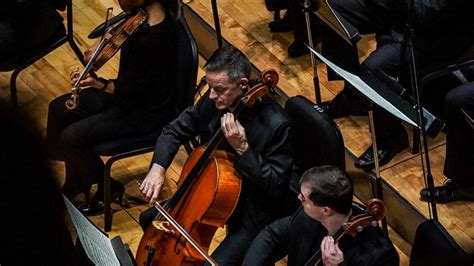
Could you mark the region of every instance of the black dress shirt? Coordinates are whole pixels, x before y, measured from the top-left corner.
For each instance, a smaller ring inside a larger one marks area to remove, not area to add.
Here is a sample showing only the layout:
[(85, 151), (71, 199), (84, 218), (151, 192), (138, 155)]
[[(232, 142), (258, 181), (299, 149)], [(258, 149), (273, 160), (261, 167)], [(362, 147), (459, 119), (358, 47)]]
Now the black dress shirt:
[[(319, 222), (306, 215), (302, 207), (300, 207), (293, 216), (287, 217), (276, 221), (267, 226), (257, 237), (253, 242), (244, 261), (244, 265), (273, 265), (274, 262), (288, 255), (288, 265), (305, 265), (306, 263), (320, 247), (322, 240), (327, 234), (326, 228)], [(368, 227), (364, 228), (362, 232), (357, 234), (354, 238), (346, 235), (339, 242), (339, 246), (344, 255), (344, 261), (339, 265), (361, 265), (368, 266), (372, 265), (399, 266), (399, 255), (391, 242), (382, 230), (378, 227)], [(353, 214), (359, 214), (360, 210), (353, 208)]]

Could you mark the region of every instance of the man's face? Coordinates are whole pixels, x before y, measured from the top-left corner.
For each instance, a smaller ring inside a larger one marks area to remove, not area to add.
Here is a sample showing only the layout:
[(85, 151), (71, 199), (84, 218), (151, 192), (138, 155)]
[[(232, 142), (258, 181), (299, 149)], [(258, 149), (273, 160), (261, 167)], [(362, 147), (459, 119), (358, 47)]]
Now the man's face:
[(313, 203), (309, 198), (310, 192), (311, 194), (311, 189), (303, 184), (301, 186), (301, 191), (299, 195), (298, 194), (298, 198), (301, 202), (303, 207), (306, 214), (312, 218), (318, 221), (321, 221), (323, 207), (318, 206)]
[(246, 88), (246, 84), (247, 80), (245, 78), (237, 83), (233, 83), (229, 81), (228, 76), (226, 72), (206, 72), (206, 79), (209, 85), (210, 93), (209, 98), (214, 101), (215, 105), (218, 110), (223, 110), (227, 108), (232, 111), (234, 110), (238, 103), (238, 102), (243, 95)]

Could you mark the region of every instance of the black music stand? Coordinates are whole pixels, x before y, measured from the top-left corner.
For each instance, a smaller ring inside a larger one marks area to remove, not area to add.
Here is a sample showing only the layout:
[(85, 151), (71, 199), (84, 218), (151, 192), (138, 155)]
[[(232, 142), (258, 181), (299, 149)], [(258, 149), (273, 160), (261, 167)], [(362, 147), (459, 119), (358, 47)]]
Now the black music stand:
[[(330, 68), (353, 86), (364, 98), (368, 100), (370, 106), (377, 105), (404, 121), (416, 127), (419, 127), (417, 121), (418, 116), (417, 112), (409, 102), (394, 91), (400, 88), (392, 88), (398, 83), (392, 82), (389, 78), (379, 74), (367, 73), (363, 75), (363, 80), (359, 77), (342, 69), (315, 51), (314, 49), (310, 48), (310, 51), (326, 64)], [(382, 187), (377, 149), (376, 136), (373, 119), (373, 111), (370, 107), (369, 116), (369, 122), (374, 156), (376, 179), (371, 179), (373, 196), (383, 200)], [(423, 109), (423, 118), (424, 132), (429, 132), (431, 137), (435, 137), (441, 130), (444, 126), (444, 123), (435, 117), (425, 109)], [(387, 229), (386, 221), (382, 219), (382, 225), (385, 231)]]
[(409, 4), (408, 17), (406, 22), (404, 35), (405, 51), (408, 55), (408, 61), (412, 94), (415, 100), (415, 109), (417, 113), (417, 123), (421, 129), (422, 143), (418, 143), (419, 147), (422, 166), (424, 180), (430, 195), (428, 199), (428, 205), (429, 213), (433, 215), (433, 219), (437, 220), (438, 218), (434, 192), (434, 182), (430, 165), (429, 152), (424, 124), (425, 122), (421, 111), (424, 110), (421, 100), (421, 95), (418, 84), (419, 80), (416, 63), (416, 58), (414, 46), (415, 32), (413, 25), (412, 25), (416, 15), (415, 11), (414, 0), (410, 0)]
[[(315, 12), (318, 18), (333, 30), (345, 41), (352, 45), (360, 40), (360, 36), (357, 29), (348, 22), (332, 8), (326, 0), (316, 0), (315, 6), (312, 6), (312, 0), (305, 0), (303, 3), (303, 11), (304, 9), (308, 38), (308, 42), (307, 46), (311, 47), (313, 50), (315, 49), (312, 36), (310, 17), (311, 12)], [(313, 83), (315, 94), (316, 104), (322, 104), (321, 95), (317, 70), (317, 64), (316, 59), (313, 53), (310, 53), (313, 72)]]

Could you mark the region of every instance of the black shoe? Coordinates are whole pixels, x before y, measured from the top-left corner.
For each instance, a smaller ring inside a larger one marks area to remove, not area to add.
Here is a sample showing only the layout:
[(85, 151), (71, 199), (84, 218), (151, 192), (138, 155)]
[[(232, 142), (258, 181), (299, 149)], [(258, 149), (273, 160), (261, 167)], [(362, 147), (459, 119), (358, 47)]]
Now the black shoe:
[[(404, 134), (401, 136), (399, 141), (395, 141), (391, 143), (386, 143), (382, 146), (381, 144), (378, 148), (378, 157), (380, 166), (387, 164), (394, 156), (403, 150), (408, 147), (408, 140), (406, 132), (404, 130)], [(375, 165), (375, 161), (372, 146), (371, 146), (355, 161), (355, 167), (366, 170), (374, 169)]]
[(76, 185), (70, 185), (67, 183), (63, 185), (63, 186), (61, 189), (62, 193), (71, 201), (74, 203), (76, 198), (77, 197), (81, 194), (84, 194), (85, 200), (87, 202), (89, 201), (90, 187), (91, 186), (87, 186), (87, 188), (78, 188), (78, 186)]
[(270, 31), (273, 32), (288, 32), (292, 30), (292, 26), (291, 21), (289, 22), (287, 21), (282, 19), (282, 20), (271, 21), (269, 24)]
[[(98, 215), (104, 213), (103, 192), (102, 190), (101, 192), (97, 192), (91, 200), (86, 204), (80, 207), (80, 211), (89, 216)], [(122, 204), (122, 200), (125, 189), (124, 185), (119, 182), (114, 180), (111, 184), (111, 197), (112, 201), (114, 200), (120, 204), (121, 206)]]
[[(439, 186), (434, 188), (434, 201), (437, 203), (447, 203), (455, 201), (474, 201), (474, 187), (462, 187), (458, 185), (452, 183), (450, 179), (445, 181), (444, 186)], [(423, 201), (428, 201), (430, 198), (430, 192), (426, 187), (420, 191), (420, 199)]]
[(306, 54), (309, 53), (309, 50), (303, 42), (295, 41), (293, 41), (288, 48), (288, 52), (290, 57), (295, 58)]
[(359, 116), (363, 116), (367, 115), (367, 107), (366, 103), (357, 96), (352, 93), (348, 92), (347, 90), (343, 90), (331, 101), (324, 102), (319, 105), (330, 117), (334, 119), (351, 115)]
[(288, 32), (292, 30), (293, 28), (292, 26), (292, 22), (290, 12), (287, 11), (282, 19), (276, 20), (273, 21), (269, 23), (269, 27), (271, 32)]

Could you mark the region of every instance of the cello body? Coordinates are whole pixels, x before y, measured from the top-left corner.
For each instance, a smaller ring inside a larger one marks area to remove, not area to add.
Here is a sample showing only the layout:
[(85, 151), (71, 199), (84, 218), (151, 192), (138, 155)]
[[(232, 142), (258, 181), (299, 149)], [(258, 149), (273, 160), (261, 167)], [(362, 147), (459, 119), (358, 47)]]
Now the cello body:
[[(235, 209), (238, 201), (241, 189), (241, 179), (235, 175), (230, 155), (222, 151), (214, 151), (206, 163), (198, 178), (194, 180), (191, 186), (171, 211), (171, 215), (193, 238), (206, 252), (218, 227), (222, 227)], [(137, 265), (203, 265), (205, 260), (168, 222), (162, 219), (157, 219), (146, 230), (140, 242), (136, 257)], [(178, 187), (182, 184), (204, 151), (205, 147), (197, 147), (190, 155), (184, 166), (178, 182)]]

